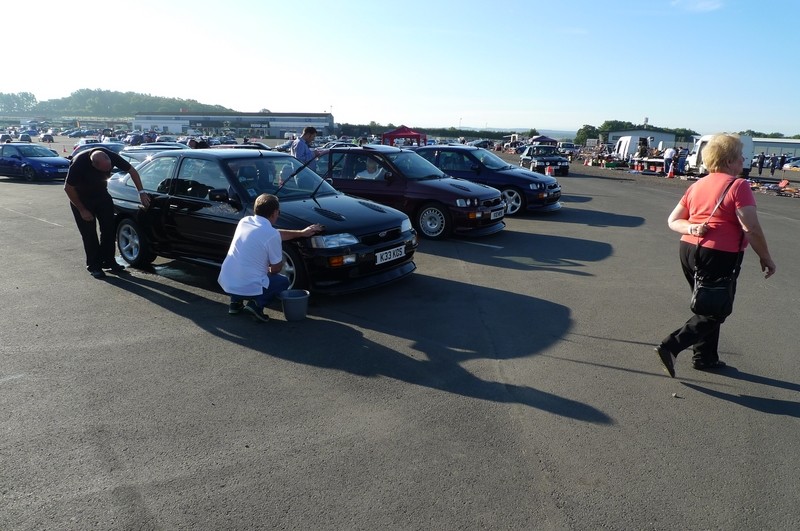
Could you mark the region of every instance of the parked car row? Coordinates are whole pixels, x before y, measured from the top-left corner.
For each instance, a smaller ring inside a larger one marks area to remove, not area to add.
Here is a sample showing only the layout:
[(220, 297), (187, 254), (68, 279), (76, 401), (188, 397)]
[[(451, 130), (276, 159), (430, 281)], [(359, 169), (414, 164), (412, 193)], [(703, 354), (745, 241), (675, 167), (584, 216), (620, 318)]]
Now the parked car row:
[[(76, 147), (75, 154), (98, 147), (111, 149), (136, 166), (151, 201), (149, 209), (141, 209), (138, 194), (127, 172), (111, 176), (108, 188), (114, 202), (117, 219), (117, 243), (121, 257), (133, 266), (146, 266), (158, 256), (207, 264), (222, 264), (239, 219), (252, 213), (253, 200), (262, 193), (276, 194), (282, 202), (277, 228), (301, 229), (312, 223), (322, 223), (325, 231), (311, 238), (284, 242), (285, 273), (290, 277), (291, 286), (323, 293), (344, 293), (372, 287), (403, 278), (417, 269), (414, 260), (418, 235), (428, 239), (443, 239), (453, 235), (484, 236), (504, 229), (506, 216), (531, 210), (551, 211), (560, 209), (561, 188), (555, 178), (513, 166), (486, 149), (463, 145), (434, 145), (408, 149), (372, 144), (356, 147), (345, 144), (319, 150), (315, 160), (303, 165), (292, 156), (257, 143), (225, 145), (210, 149), (190, 149), (177, 142), (158, 142), (134, 146), (110, 142), (88, 142)], [(12, 143), (3, 146), (47, 159), (56, 159), (37, 166), (28, 163), (25, 178), (65, 177), (70, 161), (39, 145)], [(0, 167), (0, 174), (17, 175), (23, 170)]]
[(144, 187), (151, 197), (150, 208), (141, 210), (138, 193), (127, 173), (110, 178), (108, 189), (113, 198), (117, 215), (117, 243), (122, 258), (134, 266), (145, 266), (157, 256), (218, 265), (224, 260), (238, 222), (243, 216), (252, 215), (253, 201), (261, 193), (272, 193), (281, 199), (281, 211), (276, 228), (301, 229), (313, 223), (323, 224), (325, 231), (311, 238), (284, 242), (284, 273), (289, 277), (291, 286), (326, 293), (344, 293), (384, 284), (407, 276), (416, 269), (413, 257), (418, 244), (416, 234), (407, 216), (393, 208), (343, 194), (292, 156), (278, 152), (247, 149), (174, 149), (157, 153), (137, 167)]

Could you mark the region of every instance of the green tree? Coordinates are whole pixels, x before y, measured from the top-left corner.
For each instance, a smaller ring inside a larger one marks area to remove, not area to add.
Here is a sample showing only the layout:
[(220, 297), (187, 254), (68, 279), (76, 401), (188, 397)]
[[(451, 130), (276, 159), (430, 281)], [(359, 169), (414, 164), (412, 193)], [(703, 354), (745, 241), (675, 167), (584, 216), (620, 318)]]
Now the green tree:
[(528, 138), (532, 138), (539, 135), (540, 133), (534, 128), (533, 128), (529, 130), (528, 135), (527, 133)]
[(616, 131), (632, 129), (636, 129), (638, 127), (633, 123), (626, 121), (612, 120), (608, 120), (602, 123), (598, 128), (599, 133), (606, 133), (610, 131)]
[(594, 139), (598, 138), (599, 134), (599, 130), (595, 126), (589, 125), (583, 125), (577, 132), (575, 136), (574, 143), (580, 146), (586, 146), (586, 139)]

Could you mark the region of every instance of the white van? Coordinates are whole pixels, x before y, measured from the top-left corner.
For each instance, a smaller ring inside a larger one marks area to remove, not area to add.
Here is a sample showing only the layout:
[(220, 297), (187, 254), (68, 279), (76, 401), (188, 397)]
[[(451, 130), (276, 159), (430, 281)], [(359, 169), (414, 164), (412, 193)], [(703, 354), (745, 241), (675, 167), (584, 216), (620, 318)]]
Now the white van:
[[(704, 148), (714, 135), (702, 135), (695, 143), (694, 147), (687, 157), (684, 170), (686, 174), (691, 175), (702, 176), (708, 174), (708, 170), (703, 163), (702, 154)], [(742, 154), (744, 158), (743, 164), (743, 168), (741, 176), (748, 177), (750, 172), (752, 161), (754, 154), (754, 144), (751, 136), (740, 136), (743, 146)]]

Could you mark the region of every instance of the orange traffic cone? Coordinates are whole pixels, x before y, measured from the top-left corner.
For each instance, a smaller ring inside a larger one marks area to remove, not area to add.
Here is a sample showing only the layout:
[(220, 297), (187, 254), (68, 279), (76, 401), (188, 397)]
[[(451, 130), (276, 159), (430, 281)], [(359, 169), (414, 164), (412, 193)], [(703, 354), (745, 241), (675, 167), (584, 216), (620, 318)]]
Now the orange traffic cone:
[(674, 170), (674, 162), (672, 162), (671, 164), (670, 162), (669, 171), (667, 177), (668, 178), (673, 178), (675, 177)]

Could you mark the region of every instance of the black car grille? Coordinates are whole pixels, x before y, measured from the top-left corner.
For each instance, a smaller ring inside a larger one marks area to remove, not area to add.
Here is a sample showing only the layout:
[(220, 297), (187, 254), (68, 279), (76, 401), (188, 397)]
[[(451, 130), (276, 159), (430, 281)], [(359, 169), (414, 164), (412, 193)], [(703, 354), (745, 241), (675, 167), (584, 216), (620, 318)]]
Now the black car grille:
[(360, 241), (364, 244), (370, 246), (374, 246), (382, 244), (382, 243), (396, 240), (401, 237), (402, 232), (399, 226), (395, 228), (369, 234), (360, 237)]
[(547, 187), (548, 190), (554, 190), (561, 187), (560, 186), (557, 182), (555, 182), (550, 184)]
[(491, 199), (482, 201), (481, 205), (488, 208), (492, 208), (500, 205), (502, 201), (502, 197), (498, 196), (498, 197)]

